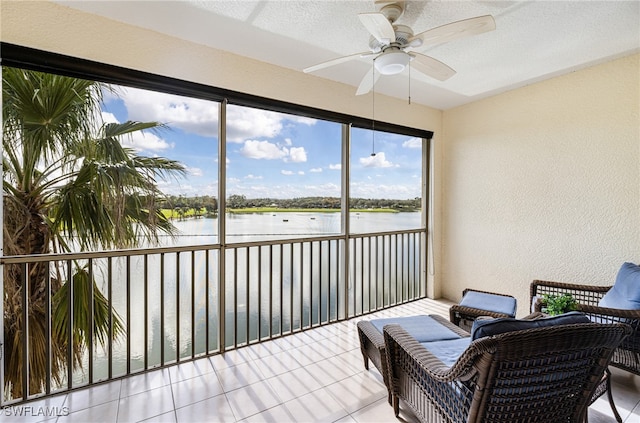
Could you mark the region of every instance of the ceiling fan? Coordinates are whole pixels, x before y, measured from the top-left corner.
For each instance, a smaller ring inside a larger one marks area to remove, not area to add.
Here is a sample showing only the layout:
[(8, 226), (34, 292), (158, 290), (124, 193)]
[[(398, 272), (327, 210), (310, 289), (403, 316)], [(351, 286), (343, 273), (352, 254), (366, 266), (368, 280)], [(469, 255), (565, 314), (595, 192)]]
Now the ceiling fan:
[(355, 95), (365, 94), (372, 89), (380, 75), (393, 75), (401, 72), (411, 63), (411, 69), (441, 81), (445, 81), (457, 72), (447, 65), (432, 57), (415, 52), (414, 50), (494, 30), (495, 22), (491, 15), (486, 15), (453, 22), (414, 35), (413, 30), (408, 26), (394, 23), (404, 14), (405, 1), (376, 0), (375, 4), (380, 10), (375, 13), (363, 13), (358, 15), (359, 19), (371, 35), (369, 45), (369, 51), (354, 54), (333, 59), (304, 69), (303, 72), (308, 73), (359, 58), (373, 57), (373, 65), (370, 71), (363, 77)]

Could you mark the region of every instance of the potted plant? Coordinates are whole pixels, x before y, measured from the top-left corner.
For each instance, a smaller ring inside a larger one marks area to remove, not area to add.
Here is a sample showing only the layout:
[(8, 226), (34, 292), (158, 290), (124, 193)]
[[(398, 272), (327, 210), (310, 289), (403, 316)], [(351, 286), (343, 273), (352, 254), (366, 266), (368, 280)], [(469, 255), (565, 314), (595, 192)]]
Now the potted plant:
[(542, 304), (542, 312), (548, 314), (552, 316), (562, 314), (571, 311), (577, 310), (577, 303), (571, 294), (565, 294), (557, 295), (547, 294), (543, 295)]

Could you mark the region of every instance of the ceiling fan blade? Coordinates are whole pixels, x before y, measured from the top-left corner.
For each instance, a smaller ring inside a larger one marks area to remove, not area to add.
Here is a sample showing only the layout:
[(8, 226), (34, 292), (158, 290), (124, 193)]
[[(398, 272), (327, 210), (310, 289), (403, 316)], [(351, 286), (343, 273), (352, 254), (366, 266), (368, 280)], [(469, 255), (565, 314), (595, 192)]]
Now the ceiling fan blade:
[(389, 44), (396, 41), (395, 32), (392, 25), (386, 17), (381, 13), (363, 13), (358, 15), (362, 23), (371, 34), (380, 42), (384, 44)]
[(458, 21), (437, 27), (423, 32), (411, 37), (408, 41), (409, 46), (416, 48), (443, 43), (466, 37), (475, 35), (494, 30), (496, 27), (494, 18), (490, 15), (485, 15), (477, 17)]
[(441, 81), (445, 81), (455, 75), (456, 71), (445, 64), (429, 56), (416, 53), (410, 53), (415, 59), (409, 64), (412, 68), (426, 75)]
[(366, 52), (356, 53), (351, 55), (340, 57), (311, 66), (304, 69), (303, 70), (304, 73), (308, 73), (312, 72), (332, 66), (352, 60), (361, 57), (365, 57), (374, 54), (368, 51)]
[(359, 86), (356, 92), (356, 95), (362, 95), (368, 93), (373, 87), (379, 78), (380, 74), (374, 71), (373, 65), (371, 68), (365, 75), (361, 81)]

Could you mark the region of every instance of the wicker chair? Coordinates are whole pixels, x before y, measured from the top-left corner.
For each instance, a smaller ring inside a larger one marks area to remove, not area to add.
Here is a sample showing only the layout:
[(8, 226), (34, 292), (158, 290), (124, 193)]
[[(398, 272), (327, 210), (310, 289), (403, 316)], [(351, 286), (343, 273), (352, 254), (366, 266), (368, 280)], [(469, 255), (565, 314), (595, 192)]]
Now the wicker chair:
[[(485, 316), (497, 318), (504, 317), (515, 317), (515, 306), (511, 312), (490, 310), (485, 307), (482, 307), (478, 305), (470, 306), (462, 302), (450, 307), (449, 313), (450, 315), (450, 321), (454, 324), (467, 331), (471, 331), (473, 323), (478, 317)], [(467, 288), (462, 293), (462, 298), (464, 299), (468, 293), (477, 293), (484, 294), (505, 299), (503, 300), (511, 301), (515, 304), (516, 300), (513, 296), (509, 295), (486, 291)]]
[[(628, 310), (599, 307), (599, 302), (611, 288), (611, 286), (592, 286), (550, 281), (534, 280), (530, 286), (530, 293), (532, 305), (535, 311), (541, 311), (543, 304), (537, 300), (546, 294), (557, 295), (568, 293), (577, 301), (579, 310), (588, 316), (591, 321), (604, 323), (621, 322), (631, 325), (632, 331), (630, 336), (623, 340), (613, 354), (610, 365), (640, 376), (640, 310)], [(617, 420), (621, 421), (614, 404), (610, 386), (608, 386), (608, 398)]]
[(578, 310), (589, 316), (590, 320), (597, 322), (621, 322), (629, 324), (633, 329), (632, 334), (622, 342), (613, 355), (610, 365), (640, 376), (640, 310), (627, 310), (599, 307), (598, 305), (603, 296), (610, 290), (611, 286), (592, 286), (548, 281), (534, 280), (530, 286), (530, 295), (536, 311), (540, 311), (542, 306), (540, 302), (534, 303), (535, 299), (546, 294), (557, 295), (565, 293), (571, 294), (578, 304)]
[(510, 332), (474, 340), (453, 365), (448, 367), (398, 325), (388, 325), (384, 327), (387, 363), (390, 373), (394, 411), (398, 417), (400, 399), (409, 406), (420, 421), (432, 423), (443, 422), (477, 423), (484, 422), (507, 423), (530, 422), (543, 423), (582, 422), (586, 420), (587, 410), (596, 389), (600, 384), (613, 351), (631, 331), (629, 325), (585, 323), (561, 325)]

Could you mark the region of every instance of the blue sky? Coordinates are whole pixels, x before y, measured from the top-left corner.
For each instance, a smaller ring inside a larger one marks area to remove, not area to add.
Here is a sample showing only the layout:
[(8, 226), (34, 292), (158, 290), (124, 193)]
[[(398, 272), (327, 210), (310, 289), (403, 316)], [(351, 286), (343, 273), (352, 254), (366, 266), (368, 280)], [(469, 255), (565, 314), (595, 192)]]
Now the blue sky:
[[(311, 196), (340, 196), (341, 174), (341, 125), (331, 122), (230, 105), (227, 112), (227, 195), (239, 194), (251, 198), (289, 198)], [(183, 178), (159, 182), (161, 188), (166, 194), (187, 196), (204, 195), (217, 196), (218, 166), (217, 153), (218, 103), (130, 88), (120, 88), (116, 95), (106, 94), (102, 117), (108, 122), (123, 122), (127, 120), (162, 122), (166, 127), (154, 133), (138, 134), (122, 143), (147, 156), (161, 156), (182, 162), (187, 167), (187, 175)], [(371, 156), (374, 141), (371, 130), (353, 129), (351, 151), (351, 197), (408, 199), (420, 196), (421, 172), (421, 139), (379, 132), (375, 133), (375, 156)]]

